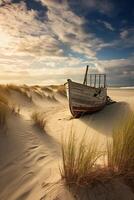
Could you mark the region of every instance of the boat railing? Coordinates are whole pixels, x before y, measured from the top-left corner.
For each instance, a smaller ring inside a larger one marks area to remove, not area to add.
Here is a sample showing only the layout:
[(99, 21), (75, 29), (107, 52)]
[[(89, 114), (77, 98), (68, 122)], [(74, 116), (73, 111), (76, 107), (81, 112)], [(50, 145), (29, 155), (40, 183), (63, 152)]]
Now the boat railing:
[(83, 84), (86, 85), (97, 88), (102, 88), (100, 87), (106, 88), (106, 74), (88, 74), (88, 69), (89, 67), (88, 64), (86, 70)]
[(103, 87), (105, 88), (106, 86), (106, 74), (89, 74), (87, 80), (88, 78), (87, 82), (87, 86), (88, 84), (89, 86), (98, 88)]

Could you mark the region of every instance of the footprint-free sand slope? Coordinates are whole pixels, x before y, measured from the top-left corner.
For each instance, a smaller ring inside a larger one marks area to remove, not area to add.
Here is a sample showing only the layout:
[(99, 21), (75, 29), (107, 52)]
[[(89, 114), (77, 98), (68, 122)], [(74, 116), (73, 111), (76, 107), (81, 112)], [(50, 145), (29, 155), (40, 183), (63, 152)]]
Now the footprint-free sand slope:
[[(36, 200), (51, 199), (70, 200), (74, 199), (71, 193), (64, 187), (60, 183), (51, 193), (49, 186), (60, 180), (59, 166), (61, 166), (61, 137), (67, 137), (69, 134), (71, 129), (75, 132), (77, 137), (81, 138), (86, 130), (87, 135), (99, 138), (102, 146), (105, 144), (106, 136), (110, 137), (113, 128), (123, 116), (133, 108), (134, 104), (134, 90), (110, 90), (109, 93), (111, 97), (118, 101), (118, 103), (105, 107), (102, 111), (91, 115), (84, 116), (79, 119), (73, 119), (69, 111), (67, 100), (63, 95), (51, 90), (51, 96), (50, 94), (50, 90), (44, 90), (41, 94), (39, 87), (38, 90), (39, 95), (32, 90), (30, 92), (32, 97), (32, 101), (29, 101), (27, 97), (18, 92), (10, 90), (9, 99), (20, 107), (20, 115), (9, 114), (8, 119), (6, 134), (1, 131), (0, 136), (0, 200)], [(79, 199), (86, 198), (84, 199), (101, 200), (106, 200), (104, 199), (115, 200), (121, 198), (124, 200), (134, 199), (134, 196), (131, 190), (125, 185), (118, 183), (112, 183), (108, 186), (108, 190), (100, 187), (92, 189), (90, 192), (90, 199), (81, 192), (79, 195)], [(33, 111), (42, 112), (45, 120), (45, 129), (44, 131), (35, 126), (30, 116)], [(115, 191), (115, 195), (113, 195), (113, 190)]]

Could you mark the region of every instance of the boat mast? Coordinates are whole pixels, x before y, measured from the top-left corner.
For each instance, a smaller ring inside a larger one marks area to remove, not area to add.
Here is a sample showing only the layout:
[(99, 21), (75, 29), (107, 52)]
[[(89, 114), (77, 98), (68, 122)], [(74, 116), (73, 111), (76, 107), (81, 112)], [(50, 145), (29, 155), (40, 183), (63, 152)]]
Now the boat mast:
[(106, 74), (104, 74), (104, 89), (106, 86)]
[(89, 66), (87, 64), (85, 75), (83, 84), (86, 85), (87, 85), (87, 78), (88, 70)]

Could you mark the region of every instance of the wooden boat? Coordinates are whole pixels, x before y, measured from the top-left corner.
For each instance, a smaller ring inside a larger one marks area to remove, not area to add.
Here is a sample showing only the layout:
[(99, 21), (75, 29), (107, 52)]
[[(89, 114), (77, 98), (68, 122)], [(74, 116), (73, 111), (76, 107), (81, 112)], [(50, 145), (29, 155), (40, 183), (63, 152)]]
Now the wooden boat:
[(88, 70), (88, 66), (87, 66), (84, 80), (83, 84), (78, 83), (70, 80), (69, 78), (67, 81), (66, 87), (67, 89), (67, 95), (69, 100), (69, 104), (70, 110), (72, 114), (75, 118), (77, 118), (86, 113), (92, 113), (101, 110), (107, 103), (107, 97), (106, 78), (106, 74), (90, 74), (89, 77), (89, 86), (87, 83)]

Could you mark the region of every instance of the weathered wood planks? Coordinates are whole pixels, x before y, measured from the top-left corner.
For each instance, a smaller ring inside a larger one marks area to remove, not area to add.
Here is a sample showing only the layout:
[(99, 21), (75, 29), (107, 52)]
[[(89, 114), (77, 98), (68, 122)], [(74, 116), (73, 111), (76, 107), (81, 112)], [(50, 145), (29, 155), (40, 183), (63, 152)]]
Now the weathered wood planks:
[(78, 111), (85, 112), (94, 112), (97, 110), (101, 109), (106, 103), (107, 93), (107, 89), (104, 87), (98, 88), (92, 87), (78, 83), (74, 82), (70, 80), (68, 80), (68, 93), (69, 103), (70, 109), (73, 115), (77, 114)]

